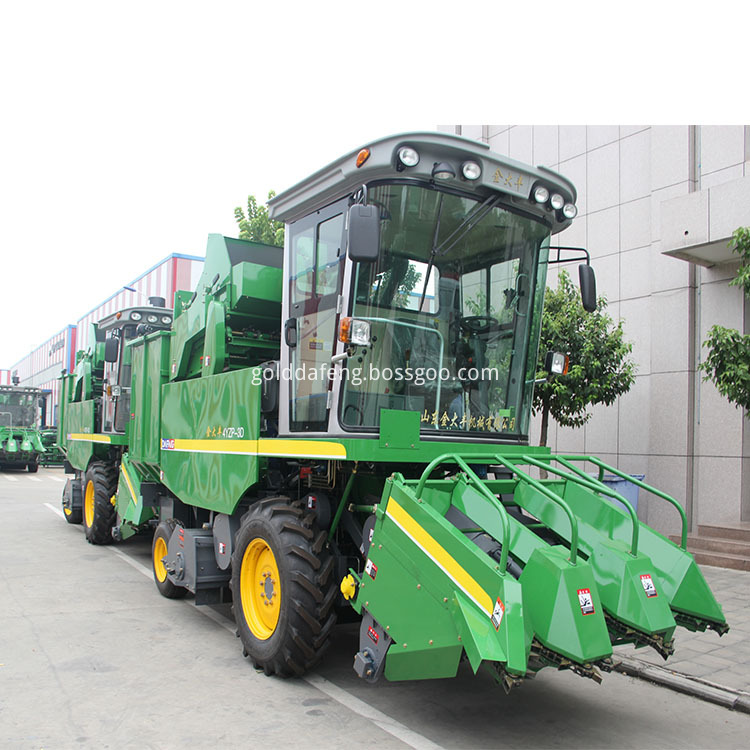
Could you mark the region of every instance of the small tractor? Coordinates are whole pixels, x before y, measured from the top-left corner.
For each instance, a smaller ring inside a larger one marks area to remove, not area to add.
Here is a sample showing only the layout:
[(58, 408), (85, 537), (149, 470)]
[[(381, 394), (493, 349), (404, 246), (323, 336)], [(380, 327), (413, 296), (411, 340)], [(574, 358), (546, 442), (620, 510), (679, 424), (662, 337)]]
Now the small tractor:
[(0, 385), (0, 469), (26, 469), (32, 473), (37, 473), (41, 457), (46, 453), (38, 426), (39, 402), (44, 400), (41, 389), (11, 385)]
[[(593, 456), (559, 455), (528, 443), (546, 277), (549, 265), (578, 259), (583, 307), (595, 309), (595, 282), (586, 251), (551, 247), (551, 236), (568, 227), (577, 215), (575, 187), (550, 169), (527, 166), (494, 153), (485, 144), (446, 134), (414, 133), (383, 138), (341, 158), (270, 201), (270, 216), (287, 224), (284, 249), (210, 234), (204, 268), (196, 290), (176, 292), (173, 312), (165, 307), (125, 309), (95, 325), (91, 346), (63, 381), (59, 440), (67, 458), (63, 507), (69, 523), (83, 523), (88, 542), (102, 544), (152, 532), (152, 564), (156, 589), (168, 599), (193, 594), (196, 605), (231, 601), (243, 652), (266, 675), (301, 676), (322, 658), (337, 619), (355, 613), (362, 624), (353, 668), (365, 682), (451, 677), (465, 658), (475, 672), (484, 665), (507, 690), (547, 665), (596, 679), (613, 666), (612, 647), (624, 643), (652, 647), (665, 658), (672, 652), (675, 628), (728, 630), (723, 614), (686, 546), (687, 518), (679, 501), (636, 479), (639, 488), (671, 506), (683, 529), (679, 545), (642, 523), (632, 504), (602, 481), (604, 472), (631, 478)], [(551, 352), (549, 377), (564, 377), (565, 357)]]

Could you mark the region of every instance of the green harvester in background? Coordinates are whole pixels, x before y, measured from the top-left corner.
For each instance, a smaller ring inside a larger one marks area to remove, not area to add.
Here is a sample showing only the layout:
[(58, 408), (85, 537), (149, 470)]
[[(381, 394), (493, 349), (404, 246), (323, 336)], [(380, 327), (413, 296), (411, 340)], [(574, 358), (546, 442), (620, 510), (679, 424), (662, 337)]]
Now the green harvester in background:
[[(455, 676), (461, 658), (490, 670), (506, 690), (547, 665), (597, 680), (612, 667), (612, 646), (626, 642), (671, 654), (675, 628), (728, 630), (723, 614), (686, 546), (687, 520), (680, 502), (636, 479), (639, 489), (672, 506), (683, 531), (679, 546), (640, 521), (631, 503), (602, 482), (604, 472), (630, 478), (592, 456), (555, 455), (528, 442), (546, 275), (550, 265), (578, 261), (583, 307), (595, 309), (595, 281), (586, 250), (551, 246), (551, 237), (569, 226), (577, 214), (575, 187), (558, 173), (508, 160), (476, 141), (445, 134), (415, 133), (383, 138), (334, 162), (270, 201), (270, 216), (287, 224), (284, 249), (210, 234), (203, 273), (195, 290), (176, 292), (173, 311), (156, 299), (151, 306), (124, 309), (94, 325), (90, 347), (63, 381), (59, 441), (67, 456), (63, 509), (69, 523), (83, 523), (88, 541), (99, 544), (151, 532), (153, 573), (159, 593), (172, 599), (192, 592), (197, 605), (231, 601), (245, 655), (268, 674), (301, 675), (319, 662), (338, 617), (362, 619), (354, 669), (366, 682)], [(564, 378), (565, 353), (549, 353), (549, 369)]]
[(37, 472), (40, 461), (46, 452), (39, 428), (39, 404), (43, 397), (42, 390), (34, 388), (2, 385), (0, 389), (0, 470), (9, 469), (25, 469), (32, 473)]

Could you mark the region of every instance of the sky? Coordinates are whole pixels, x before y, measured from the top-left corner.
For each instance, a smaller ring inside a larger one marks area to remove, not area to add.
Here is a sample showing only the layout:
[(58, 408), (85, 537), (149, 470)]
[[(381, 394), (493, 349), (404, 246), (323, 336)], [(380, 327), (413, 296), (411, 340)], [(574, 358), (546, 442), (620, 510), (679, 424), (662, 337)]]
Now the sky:
[[(679, 63), (690, 79), (675, 75), (665, 89), (644, 51), (658, 47), (665, 54), (658, 70), (668, 76), (676, 64), (672, 56), (693, 28), (686, 21), (665, 16), (666, 36), (638, 20), (617, 23), (618, 34), (584, 33), (562, 45), (564, 4), (540, 0), (525, 11), (503, 1), (381, 0), (374, 5), (331, 0), (314, 4), (281, 0), (268, 6), (239, 1), (133, 0), (127, 3), (37, 0), (33, 3), (4, 3), (0, 14), (0, 368), (6, 368), (172, 252), (203, 256), (208, 233), (237, 234), (234, 211), (251, 194), (264, 201), (270, 189), (280, 192), (326, 164), (373, 139), (398, 132), (435, 129), (441, 123), (587, 124), (665, 120), (688, 123), (695, 90), (703, 90), (706, 107), (724, 91), (705, 78), (704, 66)], [(607, 27), (601, 4), (582, 1), (578, 8), (591, 11), (588, 23)], [(727, 50), (746, 23), (721, 29)], [(653, 26), (666, 6), (646, 3)], [(722, 23), (720, 18), (700, 19), (703, 33)], [(547, 11), (554, 24), (538, 24)]]

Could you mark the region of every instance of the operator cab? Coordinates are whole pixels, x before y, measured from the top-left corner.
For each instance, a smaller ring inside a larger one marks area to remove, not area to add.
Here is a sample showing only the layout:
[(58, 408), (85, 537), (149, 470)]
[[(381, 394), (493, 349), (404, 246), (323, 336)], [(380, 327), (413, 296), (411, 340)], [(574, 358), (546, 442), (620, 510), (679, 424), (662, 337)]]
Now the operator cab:
[(130, 416), (131, 362), (130, 348), (126, 345), (134, 339), (161, 330), (171, 329), (173, 318), (173, 309), (165, 307), (165, 299), (161, 297), (149, 297), (149, 306), (136, 306), (123, 309), (102, 319), (95, 327), (95, 335), (98, 343), (104, 342), (104, 374), (101, 412), (101, 433), (124, 433)]
[(44, 393), (39, 389), (17, 386), (0, 385), (0, 428), (7, 428), (11, 436), (14, 429), (23, 428), (39, 428), (38, 417), (38, 409)]
[[(566, 179), (545, 168), (530, 168), (490, 152), (486, 144), (455, 136), (419, 133), (386, 138), (333, 164), (270, 201), (270, 217), (286, 221), (285, 269), (290, 269), (283, 301), (285, 334), (281, 354), (282, 372), (279, 422), (280, 434), (372, 435), (378, 433), (382, 409), (418, 412), (422, 439), (527, 441), (547, 270), (550, 260), (550, 237), (568, 226), (576, 214), (574, 187)], [(590, 266), (582, 274), (588, 296), (595, 295)]]

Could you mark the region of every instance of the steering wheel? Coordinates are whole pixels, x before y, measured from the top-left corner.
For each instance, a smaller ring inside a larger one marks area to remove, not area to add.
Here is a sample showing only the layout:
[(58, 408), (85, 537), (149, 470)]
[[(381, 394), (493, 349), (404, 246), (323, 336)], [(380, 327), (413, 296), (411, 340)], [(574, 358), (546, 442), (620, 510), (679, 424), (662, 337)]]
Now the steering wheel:
[(474, 316), (468, 316), (460, 318), (458, 322), (462, 330), (469, 333), (478, 334), (485, 334), (491, 331), (499, 328), (499, 324), (495, 318), (489, 315), (476, 315)]

